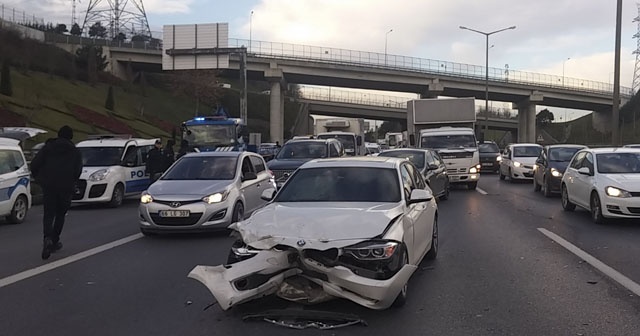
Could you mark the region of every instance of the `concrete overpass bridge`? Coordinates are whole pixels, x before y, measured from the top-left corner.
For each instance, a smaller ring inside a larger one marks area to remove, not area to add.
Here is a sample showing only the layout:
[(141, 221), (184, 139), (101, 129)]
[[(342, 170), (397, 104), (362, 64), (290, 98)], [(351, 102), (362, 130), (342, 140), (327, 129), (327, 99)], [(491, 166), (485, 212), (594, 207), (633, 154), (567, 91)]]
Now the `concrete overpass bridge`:
[[(247, 51), (247, 75), (251, 79), (271, 82), (271, 127), (272, 141), (283, 141), (282, 122), (284, 93), (290, 84), (301, 84), (414, 93), (422, 97), (435, 97), (439, 96), (484, 98), (485, 86), (485, 67), (445, 61), (351, 50), (259, 41), (229, 39), (229, 47), (251, 46)], [(587, 110), (594, 112), (594, 124), (610, 125), (610, 116), (613, 100), (611, 84), (574, 78), (497, 68), (489, 68), (489, 99), (493, 101), (510, 102), (518, 112), (519, 141), (535, 141), (535, 119), (536, 105)], [(135, 66), (160, 67), (162, 63), (162, 53), (157, 46), (103, 40), (110, 62), (110, 70), (117, 75), (124, 75), (127, 61)], [(214, 49), (164, 50), (173, 55), (208, 55), (218, 52)], [(227, 72), (237, 72), (240, 68), (240, 55), (230, 55), (230, 63)], [(59, 44), (70, 45), (74, 42), (67, 36), (47, 37)], [(632, 96), (631, 88), (622, 87), (621, 96), (623, 103)]]

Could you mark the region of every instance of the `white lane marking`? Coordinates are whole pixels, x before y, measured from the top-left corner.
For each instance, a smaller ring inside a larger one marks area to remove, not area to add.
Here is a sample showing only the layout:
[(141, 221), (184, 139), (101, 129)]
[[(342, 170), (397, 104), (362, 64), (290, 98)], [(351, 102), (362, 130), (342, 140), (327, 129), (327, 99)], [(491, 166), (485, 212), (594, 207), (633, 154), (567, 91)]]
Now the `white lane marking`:
[(604, 263), (564, 239), (556, 234), (543, 228), (538, 228), (539, 231), (588, 263), (632, 292), (638, 296), (640, 296), (640, 285)]
[(487, 195), (488, 193), (482, 189), (478, 188), (476, 188), (476, 191), (483, 195)]
[(79, 253), (32, 269), (0, 279), (0, 288), (7, 286), (26, 279), (63, 266), (111, 249), (139, 239), (143, 237), (142, 233), (138, 233), (103, 245)]

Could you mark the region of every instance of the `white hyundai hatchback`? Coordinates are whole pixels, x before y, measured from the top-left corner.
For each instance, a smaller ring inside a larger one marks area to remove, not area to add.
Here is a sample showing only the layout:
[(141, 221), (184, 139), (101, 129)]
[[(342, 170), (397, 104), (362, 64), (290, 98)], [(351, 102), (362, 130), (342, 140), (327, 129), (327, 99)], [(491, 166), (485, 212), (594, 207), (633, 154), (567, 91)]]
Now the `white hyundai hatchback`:
[(595, 149), (585, 149), (576, 153), (563, 176), (561, 189), (563, 208), (567, 211), (573, 211), (576, 205), (590, 211), (593, 221), (597, 223), (603, 223), (606, 218), (633, 218), (640, 219), (640, 149), (628, 148), (599, 148)]

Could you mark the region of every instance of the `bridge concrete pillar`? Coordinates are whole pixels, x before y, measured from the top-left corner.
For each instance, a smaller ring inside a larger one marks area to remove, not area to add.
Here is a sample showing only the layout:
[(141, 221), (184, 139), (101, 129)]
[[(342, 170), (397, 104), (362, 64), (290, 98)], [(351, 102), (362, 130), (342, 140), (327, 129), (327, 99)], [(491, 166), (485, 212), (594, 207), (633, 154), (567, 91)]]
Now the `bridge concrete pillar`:
[(513, 108), (518, 110), (518, 142), (536, 143), (536, 109), (537, 103), (542, 103), (544, 98), (543, 94), (538, 92), (534, 92), (527, 98), (520, 102), (513, 104)]
[(271, 84), (270, 97), (270, 138), (271, 142), (277, 142), (282, 145), (284, 141), (284, 135), (283, 130), (284, 126), (284, 92), (283, 88), (287, 86), (284, 85), (284, 78), (282, 69), (275, 68), (265, 69), (264, 76)]

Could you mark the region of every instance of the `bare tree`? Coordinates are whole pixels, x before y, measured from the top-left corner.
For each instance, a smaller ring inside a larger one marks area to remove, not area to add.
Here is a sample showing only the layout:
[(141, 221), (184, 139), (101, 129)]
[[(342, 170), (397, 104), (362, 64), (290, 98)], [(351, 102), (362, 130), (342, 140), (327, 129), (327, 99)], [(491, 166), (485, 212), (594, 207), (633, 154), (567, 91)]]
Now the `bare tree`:
[(217, 72), (212, 70), (186, 70), (182, 71), (175, 71), (172, 83), (173, 93), (180, 94), (196, 99), (196, 115), (200, 115), (200, 104), (214, 106), (218, 103), (222, 93), (217, 80)]

